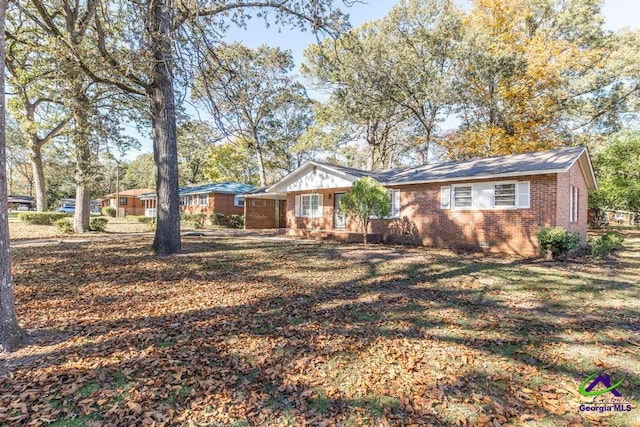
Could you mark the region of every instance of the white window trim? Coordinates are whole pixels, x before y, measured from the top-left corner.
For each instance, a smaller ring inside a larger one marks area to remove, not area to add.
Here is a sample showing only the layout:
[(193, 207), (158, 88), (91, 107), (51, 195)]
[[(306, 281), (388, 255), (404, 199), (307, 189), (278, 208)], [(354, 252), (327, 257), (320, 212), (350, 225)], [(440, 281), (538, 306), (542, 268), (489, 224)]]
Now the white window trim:
[[(520, 181), (511, 180), (507, 181), (484, 181), (481, 183), (492, 184), (492, 198), (491, 207), (479, 208), (475, 206), (475, 202), (473, 198), (474, 188), (474, 184), (480, 184), (478, 183), (451, 184), (449, 192), (450, 200), (450, 204), (448, 209), (459, 211), (472, 210), (515, 210), (530, 209), (531, 201), (531, 190), (530, 181)], [(515, 205), (507, 206), (495, 206), (495, 185), (505, 185), (507, 184), (514, 184), (515, 188)], [(472, 206), (468, 207), (457, 207), (456, 208), (454, 194), (457, 187), (471, 187)], [(519, 194), (519, 188), (518, 184), (522, 183), (529, 183), (529, 204), (526, 206), (518, 206)], [(450, 186), (441, 187), (441, 198), (442, 196), (442, 190)], [(443, 207), (442, 200), (441, 201), (441, 209), (447, 209)]]
[[(309, 193), (305, 194), (295, 195), (295, 217), (300, 218), (322, 218), (324, 214), (323, 195), (318, 193)], [(309, 210), (308, 214), (303, 214), (303, 202), (305, 197), (309, 197)], [(317, 204), (315, 212), (315, 216), (312, 207), (312, 197), (317, 197)]]
[(237, 207), (244, 207), (245, 203), (245, 197), (242, 195), (234, 195), (234, 206)]

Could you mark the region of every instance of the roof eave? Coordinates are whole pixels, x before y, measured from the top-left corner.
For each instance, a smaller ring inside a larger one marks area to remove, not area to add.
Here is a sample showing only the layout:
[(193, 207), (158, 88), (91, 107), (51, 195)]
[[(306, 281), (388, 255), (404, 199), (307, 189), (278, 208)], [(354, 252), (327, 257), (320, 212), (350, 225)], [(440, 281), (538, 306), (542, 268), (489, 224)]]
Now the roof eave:
[(480, 180), (496, 178), (505, 178), (522, 176), (535, 175), (552, 174), (565, 172), (569, 169), (555, 169), (551, 170), (544, 170), (521, 172), (514, 172), (499, 174), (486, 174), (469, 176), (448, 178), (439, 178), (424, 180), (407, 181), (397, 182), (381, 182), (381, 184), (385, 186), (408, 185), (423, 184), (445, 182), (470, 181), (475, 180)]

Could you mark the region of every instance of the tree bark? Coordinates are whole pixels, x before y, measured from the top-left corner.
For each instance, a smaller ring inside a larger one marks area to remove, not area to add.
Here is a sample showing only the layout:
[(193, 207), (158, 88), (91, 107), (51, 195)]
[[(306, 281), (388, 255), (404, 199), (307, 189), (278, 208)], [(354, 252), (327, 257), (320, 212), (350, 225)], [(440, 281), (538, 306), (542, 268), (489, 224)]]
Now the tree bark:
[(48, 209), (48, 205), (46, 195), (46, 185), (41, 150), (42, 152), (42, 147), (35, 135), (30, 135), (30, 158), (33, 172), (33, 176), (35, 191), (36, 210), (39, 212), (43, 212)]
[(157, 170), (156, 180), (157, 202), (157, 221), (153, 249), (157, 255), (164, 256), (179, 252), (181, 247), (179, 206), (178, 169), (177, 137), (172, 67), (172, 46), (173, 6), (171, 0), (151, 0), (149, 4), (149, 28), (151, 32), (151, 48), (154, 60), (151, 72), (151, 84), (147, 90), (147, 94), (150, 104), (152, 120), (152, 130), (154, 145), (154, 158)]
[(88, 118), (89, 102), (83, 91), (81, 83), (79, 83), (74, 86), (74, 112), (75, 130), (74, 134), (76, 155), (76, 195), (75, 210), (73, 227), (75, 233), (83, 233), (89, 231), (90, 203), (91, 154), (90, 147), (90, 136)]
[(16, 317), (11, 267), (11, 260), (7, 208), (6, 151), (5, 126), (5, 51), (4, 28), (6, 5), (5, 0), (0, 0), (0, 350), (13, 351), (23, 343), (26, 335), (19, 325)]

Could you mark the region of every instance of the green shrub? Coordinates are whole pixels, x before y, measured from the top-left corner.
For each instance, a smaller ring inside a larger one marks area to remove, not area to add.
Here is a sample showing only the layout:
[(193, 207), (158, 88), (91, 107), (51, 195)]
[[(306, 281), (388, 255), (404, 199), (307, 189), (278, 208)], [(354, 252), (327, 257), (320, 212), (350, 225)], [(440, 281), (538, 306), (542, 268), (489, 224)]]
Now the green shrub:
[(73, 232), (73, 227), (71, 223), (66, 218), (62, 218), (60, 219), (59, 219), (54, 222), (54, 226), (57, 232), (68, 234)]
[(49, 225), (54, 224), (54, 222), (67, 216), (65, 212), (22, 212), (18, 215), (18, 219), (25, 222), (29, 224), (40, 225)]
[(581, 234), (578, 232), (570, 232), (560, 227), (544, 227), (546, 228), (541, 228), (536, 232), (536, 236), (543, 251), (549, 253), (554, 257), (568, 253), (572, 249), (580, 245), (581, 241)]
[(198, 229), (204, 227), (207, 218), (206, 214), (199, 213), (195, 214), (183, 213), (180, 216), (182, 221), (188, 222), (192, 224), (194, 228)]
[(242, 215), (232, 214), (228, 216), (228, 225), (233, 228), (243, 228), (244, 224), (244, 216)]
[(599, 237), (589, 239), (589, 243), (591, 250), (592, 257), (599, 258), (603, 257), (609, 254), (613, 251), (622, 247), (622, 243), (624, 240), (623, 236), (617, 232), (607, 232), (607, 233)]
[(101, 209), (102, 215), (106, 216), (115, 217), (116, 217), (116, 208), (111, 206), (106, 206)]
[(108, 218), (98, 217), (96, 218), (91, 218), (89, 227), (91, 231), (104, 232), (106, 228), (108, 222)]
[(226, 221), (225, 219), (225, 215), (219, 212), (215, 212), (210, 215), (210, 220), (212, 224), (217, 225), (224, 225)]

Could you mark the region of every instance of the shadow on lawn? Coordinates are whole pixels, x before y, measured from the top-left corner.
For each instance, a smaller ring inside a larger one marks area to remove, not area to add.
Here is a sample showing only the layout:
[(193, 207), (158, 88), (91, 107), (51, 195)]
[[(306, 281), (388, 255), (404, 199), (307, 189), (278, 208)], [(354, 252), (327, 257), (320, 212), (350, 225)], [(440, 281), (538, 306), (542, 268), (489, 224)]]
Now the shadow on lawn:
[[(56, 319), (51, 334), (69, 340), (38, 359), (12, 360), (12, 375), (39, 384), (43, 372), (56, 380), (49, 394), (40, 394), (29, 403), (49, 404), (53, 396), (70, 417), (93, 407), (104, 422), (117, 424), (144, 418), (129, 401), (139, 402), (151, 418), (215, 417), (214, 408), (223, 408), (229, 418), (258, 424), (289, 416), (309, 422), (333, 417), (341, 423), (355, 418), (373, 421), (385, 415), (392, 423), (424, 422), (444, 425), (453, 423), (457, 414), (473, 419), (483, 412), (496, 415), (499, 407), (510, 408), (503, 416), (517, 418), (525, 410), (568, 421), (576, 414), (556, 415), (545, 405), (516, 392), (532, 386), (532, 381), (553, 382), (542, 377), (570, 377), (578, 384), (588, 372), (581, 366), (547, 357), (546, 349), (568, 342), (567, 331), (638, 331), (638, 311), (620, 307), (586, 307), (576, 311), (576, 302), (553, 296), (570, 294), (581, 301), (596, 297), (601, 290), (635, 291), (631, 282), (589, 278), (588, 283), (574, 287), (566, 281), (583, 273), (568, 272), (569, 277), (559, 277), (552, 265), (526, 262), (479, 262), (472, 257), (433, 256), (430, 264), (394, 264), (392, 259), (355, 262), (341, 258), (341, 246), (269, 241), (221, 241), (202, 240), (187, 244), (185, 255), (158, 260), (134, 244), (117, 253), (104, 252), (104, 247), (88, 245), (77, 271), (92, 267), (92, 257), (104, 253), (101, 263), (106, 269), (98, 279), (113, 284), (114, 295), (85, 297), (80, 286), (66, 295), (55, 294), (56, 302), (68, 305), (88, 304), (84, 314), (110, 303), (115, 315), (83, 319)], [(203, 283), (222, 276), (226, 287), (239, 292), (264, 288), (264, 295), (228, 307), (223, 301), (202, 300), (203, 308), (158, 315), (118, 311), (131, 308), (130, 292), (117, 292), (145, 282), (147, 272), (162, 278), (167, 287), (148, 287), (149, 299), (171, 298), (170, 287), (191, 274)], [(108, 395), (101, 406), (80, 393), (64, 399), (64, 385), (77, 383), (79, 389), (93, 383)], [(618, 351), (634, 350), (628, 343), (601, 336), (597, 344)], [(57, 254), (57, 260), (46, 268), (57, 272), (65, 258), (77, 254), (72, 248)], [(421, 381), (400, 381), (388, 370), (394, 366)], [(511, 301), (508, 292), (529, 292), (536, 301)], [(67, 367), (68, 360), (97, 360), (96, 367)], [(629, 390), (640, 385), (637, 372), (629, 372)], [(310, 376), (309, 372), (344, 375), (329, 380)], [(115, 270), (131, 261), (127, 272), (116, 281)], [(276, 274), (272, 264), (280, 261), (289, 274)], [(2, 379), (3, 400), (14, 386)], [(325, 281), (301, 281), (309, 271)], [(490, 367), (476, 361), (486, 354)], [(29, 280), (26, 276), (18, 276), (16, 282)], [(352, 277), (346, 269), (356, 267)], [(639, 399), (636, 390), (629, 398)], [(518, 372), (509, 378), (509, 370)]]

